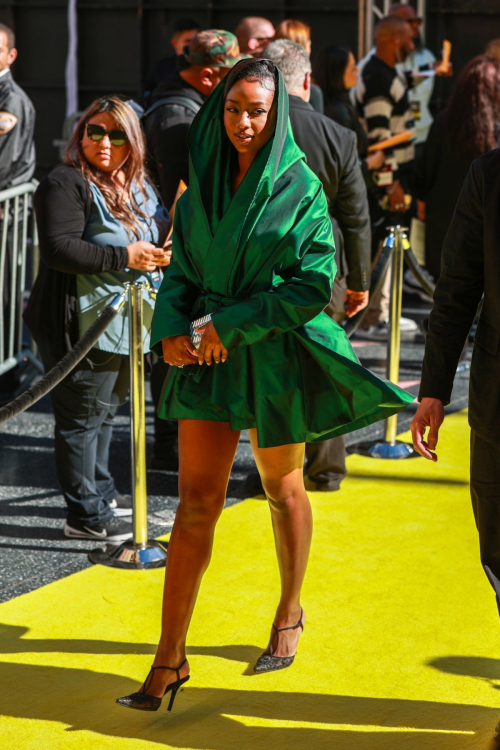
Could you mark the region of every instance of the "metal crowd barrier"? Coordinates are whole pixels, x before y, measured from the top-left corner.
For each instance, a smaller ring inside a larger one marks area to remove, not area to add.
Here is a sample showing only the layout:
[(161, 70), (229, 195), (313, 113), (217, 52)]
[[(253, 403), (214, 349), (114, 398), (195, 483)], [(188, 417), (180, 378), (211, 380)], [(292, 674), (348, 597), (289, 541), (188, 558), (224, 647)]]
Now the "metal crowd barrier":
[[(418, 264), (411, 250), (406, 228), (399, 225), (387, 227), (389, 233), (384, 242), (384, 248), (392, 258), (391, 271), (391, 293), (390, 300), (389, 333), (387, 344), (387, 379), (396, 384), (399, 382), (401, 335), (400, 330), (400, 321), (402, 309), (403, 273), (405, 261), (411, 252), (409, 266), (413, 272), (412, 259)], [(397, 440), (397, 413), (386, 419), (384, 440), (363, 442), (350, 447), (350, 452), (357, 453), (371, 457), (389, 459), (400, 459), (418, 456), (412, 445)], [(420, 273), (417, 280), (424, 276)]]
[(148, 539), (147, 512), (146, 455), (146, 433), (144, 351), (142, 334), (143, 328), (143, 300), (142, 291), (144, 283), (126, 284), (128, 291), (129, 341), (130, 361), (130, 414), (131, 436), (131, 474), (133, 513), (133, 540), (119, 545), (107, 545), (104, 549), (98, 548), (87, 555), (91, 562), (112, 567), (135, 569), (146, 569), (162, 567), (166, 562), (166, 545)]
[(142, 291), (145, 283), (131, 283), (126, 285), (124, 291), (115, 297), (69, 353), (36, 383), (11, 402), (0, 409), (0, 425), (23, 412), (48, 393), (70, 373), (95, 344), (104, 331), (120, 311), (128, 298), (130, 365), (131, 468), (133, 515), (133, 540), (118, 546), (109, 544), (90, 553), (89, 558), (92, 562), (113, 567), (136, 569), (158, 568), (166, 564), (166, 545), (148, 539), (147, 514), (145, 382), (144, 373), (143, 320), (143, 302)]
[(38, 182), (33, 181), (0, 191), (0, 220), (1, 224), (0, 243), (0, 376), (9, 371), (26, 359), (39, 371), (43, 373), (43, 367), (35, 355), (32, 344), (23, 348), (23, 335), (22, 316), (27, 277), (28, 247), (31, 242), (31, 275), (33, 280), (38, 270), (39, 256), (37, 231), (34, 215), (31, 211), (31, 195), (35, 192)]

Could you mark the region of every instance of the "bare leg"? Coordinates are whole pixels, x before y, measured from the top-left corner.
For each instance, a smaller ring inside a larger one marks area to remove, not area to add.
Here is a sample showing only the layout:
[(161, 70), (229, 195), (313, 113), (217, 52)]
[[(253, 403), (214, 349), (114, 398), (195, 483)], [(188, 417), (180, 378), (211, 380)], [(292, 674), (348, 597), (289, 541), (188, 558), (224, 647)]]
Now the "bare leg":
[[(186, 637), (202, 578), (210, 562), (215, 526), (223, 508), (231, 469), (239, 440), (239, 432), (231, 431), (228, 423), (196, 420), (179, 420), (179, 503), (168, 549), (162, 613), (162, 632), (154, 664), (175, 667), (182, 663), (185, 658)], [(161, 697), (167, 685), (176, 679), (175, 673), (167, 670), (157, 670), (147, 689), (148, 694)], [(183, 678), (190, 671), (187, 663), (180, 672)]]
[[(258, 447), (256, 430), (250, 430), (250, 439), (255, 459), (270, 506), (272, 522), (281, 580), (281, 597), (277, 609), (274, 623), (279, 628), (295, 625), (299, 621), (301, 610), (300, 597), (309, 555), (312, 533), (312, 512), (303, 481), (304, 444), (295, 444), (263, 449)], [(289, 656), (295, 653), (301, 629), (281, 632), (276, 656)]]

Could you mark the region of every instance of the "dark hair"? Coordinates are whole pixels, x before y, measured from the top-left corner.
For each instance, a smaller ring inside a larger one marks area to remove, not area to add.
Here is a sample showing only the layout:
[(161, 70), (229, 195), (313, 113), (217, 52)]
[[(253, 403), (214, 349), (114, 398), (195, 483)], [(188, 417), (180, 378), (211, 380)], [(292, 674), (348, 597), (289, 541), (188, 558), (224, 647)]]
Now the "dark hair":
[[(261, 85), (269, 90), (277, 91), (279, 78), (277, 66), (271, 60), (265, 59), (252, 59), (243, 60), (236, 64), (227, 75), (224, 93), (226, 97), (233, 86), (241, 79), (248, 79), (254, 81), (259, 81)], [(272, 87), (268, 84), (272, 80)]]
[(16, 40), (15, 39), (15, 35), (12, 29), (6, 25), (0, 22), (0, 31), (6, 34), (9, 51), (15, 47)]
[(312, 68), (313, 78), (323, 91), (325, 98), (330, 98), (335, 92), (342, 92), (346, 90), (344, 84), (344, 74), (351, 52), (348, 47), (332, 45), (323, 49), (315, 56)]
[(453, 147), (462, 157), (471, 160), (497, 147), (500, 133), (500, 60), (481, 55), (472, 59), (461, 72), (444, 115), (447, 132)]
[(173, 34), (177, 34), (181, 33), (185, 31), (194, 30), (200, 30), (201, 28), (200, 24), (192, 18), (188, 18), (184, 17), (179, 19), (174, 23), (173, 28)]

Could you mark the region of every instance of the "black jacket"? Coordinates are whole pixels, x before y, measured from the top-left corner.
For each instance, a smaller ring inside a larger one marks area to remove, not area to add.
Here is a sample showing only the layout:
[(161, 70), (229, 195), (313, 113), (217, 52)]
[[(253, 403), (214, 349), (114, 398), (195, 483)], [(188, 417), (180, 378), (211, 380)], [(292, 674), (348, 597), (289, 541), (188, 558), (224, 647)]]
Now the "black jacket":
[[(195, 115), (190, 109), (180, 104), (171, 104), (167, 103), (143, 118), (148, 152), (148, 167), (160, 191), (165, 206), (170, 209), (174, 200), (180, 180), (188, 184), (189, 176), (189, 158), (187, 142), (187, 133)], [(176, 96), (187, 97), (200, 107), (207, 98), (189, 84), (176, 72), (164, 83), (157, 87), (150, 99), (151, 105), (164, 98)]]
[(368, 290), (370, 283), (371, 235), (366, 190), (358, 158), (356, 135), (325, 116), (318, 113), (299, 97), (291, 95), (290, 100), (290, 119), (295, 140), (306, 155), (308, 165), (322, 182), (329, 206), (337, 252), (336, 259), (340, 276), (347, 276), (348, 288), (358, 292)]
[(27, 94), (14, 82), (10, 70), (0, 78), (0, 190), (29, 181), (33, 176), (35, 169), (35, 152), (34, 137), (35, 111), (32, 103)]
[(77, 168), (60, 165), (41, 181), (34, 195), (34, 204), (39, 238), (40, 256), (40, 268), (24, 314), (24, 319), (36, 342), (43, 340), (52, 357), (58, 361), (70, 349), (79, 338), (76, 297), (76, 274), (94, 274), (109, 270), (124, 270), (127, 266), (129, 256), (125, 247), (95, 245), (81, 239), (90, 214), (92, 203), (91, 190)]
[(446, 125), (447, 113), (445, 109), (432, 124), (422, 155), (417, 161), (416, 176), (416, 193), (418, 198), (426, 203), (425, 214), (426, 232), (425, 247), (426, 267), (436, 280), (439, 277), (443, 244), (450, 224), (461, 189), (470, 167), (472, 160), (462, 157), (450, 142)]
[(474, 431), (485, 440), (496, 441), (500, 439), (500, 177), (500, 149), (495, 149), (473, 162), (462, 189), (444, 244), (441, 273), (434, 295), (434, 304), (429, 323), (419, 398), (430, 397), (439, 398), (446, 404), (450, 402), (453, 382), (458, 362), (483, 293), (484, 300), (476, 335), (470, 373), (469, 422)]
[(177, 68), (177, 63), (178, 59), (177, 55), (173, 54), (164, 58), (157, 62), (149, 72), (144, 83), (143, 90), (143, 103), (146, 108), (150, 106), (152, 95), (156, 88), (173, 75)]

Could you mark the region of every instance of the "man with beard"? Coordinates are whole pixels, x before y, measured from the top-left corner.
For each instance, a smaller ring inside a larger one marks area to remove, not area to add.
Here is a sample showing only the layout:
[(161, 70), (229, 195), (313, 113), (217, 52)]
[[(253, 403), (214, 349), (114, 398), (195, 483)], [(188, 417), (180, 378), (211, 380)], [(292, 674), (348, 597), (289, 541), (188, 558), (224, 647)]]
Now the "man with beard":
[[(429, 109), (429, 103), (433, 93), (435, 79), (431, 76), (420, 79), (419, 84), (408, 91), (408, 97), (414, 120), (415, 146), (416, 158), (418, 159), (425, 143), (433, 119)], [(403, 72), (409, 72), (433, 67), (436, 59), (433, 53), (423, 46), (420, 30), (422, 19), (416, 13), (414, 8), (410, 5), (396, 4), (391, 7), (389, 13), (408, 22), (412, 31), (412, 40), (415, 47), (403, 63), (397, 66)]]

